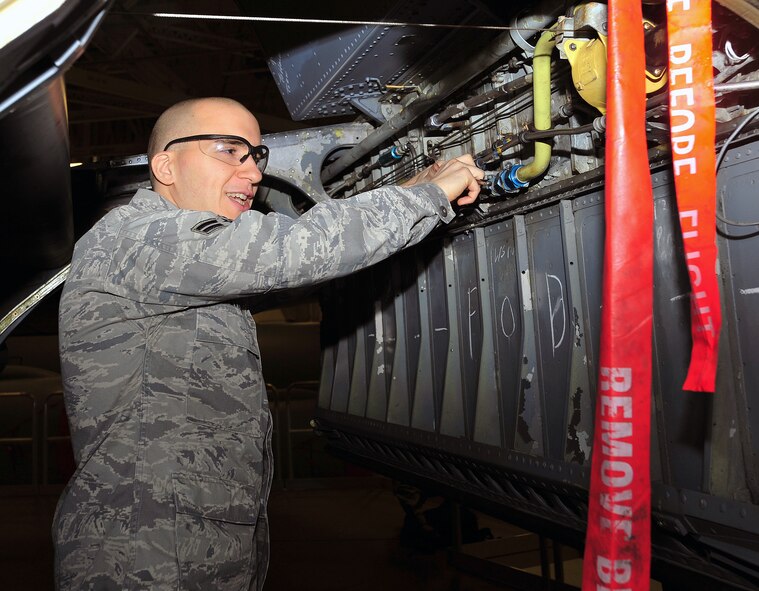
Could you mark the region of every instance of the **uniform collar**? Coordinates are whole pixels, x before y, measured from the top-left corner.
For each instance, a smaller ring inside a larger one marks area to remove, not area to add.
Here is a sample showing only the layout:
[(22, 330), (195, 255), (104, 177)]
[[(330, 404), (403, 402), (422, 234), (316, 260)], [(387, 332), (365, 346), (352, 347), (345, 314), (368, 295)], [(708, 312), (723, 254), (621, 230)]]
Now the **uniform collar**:
[(177, 207), (166, 199), (156, 192), (148, 189), (143, 189), (139, 189), (130, 202), (130, 205), (141, 211), (177, 210)]

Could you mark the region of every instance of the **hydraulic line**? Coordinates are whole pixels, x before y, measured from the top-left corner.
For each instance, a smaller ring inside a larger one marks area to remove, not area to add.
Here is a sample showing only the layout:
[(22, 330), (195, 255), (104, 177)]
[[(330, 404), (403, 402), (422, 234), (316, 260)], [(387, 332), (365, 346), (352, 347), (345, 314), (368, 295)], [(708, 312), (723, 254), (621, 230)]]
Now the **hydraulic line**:
[(424, 125), (428, 130), (447, 129), (446, 122), (453, 117), (466, 114), (471, 109), (482, 105), (502, 97), (510, 97), (528, 86), (532, 83), (532, 74), (528, 74), (520, 78), (516, 79), (484, 93), (470, 98), (450, 106), (439, 113), (431, 116)]
[[(556, 44), (555, 25), (551, 30), (544, 32), (537, 43), (533, 60), (534, 127), (538, 130), (549, 130), (551, 126), (551, 65), (552, 53)], [(547, 142), (535, 141), (535, 156), (531, 162), (525, 165), (513, 167), (511, 177), (515, 185), (523, 187), (531, 180), (543, 173), (548, 167), (551, 155), (551, 144)]]
[(494, 161), (502, 158), (504, 152), (515, 145), (522, 144), (538, 140), (549, 139), (558, 136), (569, 136), (596, 131), (601, 134), (605, 131), (606, 123), (605, 116), (599, 116), (592, 123), (570, 128), (554, 128), (546, 130), (534, 131), (525, 131), (520, 133), (508, 134), (504, 134), (491, 145), (491, 147), (474, 155), (475, 163), (480, 167)]
[[(716, 170), (718, 172), (730, 145), (741, 132), (759, 113), (759, 107), (744, 118), (725, 141), (716, 159)], [(749, 222), (741, 222), (730, 220), (720, 214), (718, 208), (715, 215), (721, 222), (727, 225), (742, 227), (752, 227), (759, 226), (759, 221)], [(727, 238), (735, 238), (735, 236), (722, 232)], [(740, 235), (739, 238), (745, 238), (747, 235)]]
[[(374, 150), (445, 98), (457, 90), (511, 52), (517, 47), (509, 34), (505, 33), (499, 36), (471, 59), (453, 70), (447, 77), (425, 94), (409, 105), (400, 113), (393, 117), (353, 148), (323, 170), (321, 176), (322, 182), (329, 182), (359, 160)], [(539, 30), (549, 25), (556, 18), (551, 14), (555, 7), (528, 21), (530, 30)]]
[[(496, 124), (499, 119), (506, 117), (529, 106), (532, 102), (532, 93), (522, 93), (496, 107), (473, 125), (463, 130), (456, 130), (446, 136), (434, 147), (438, 150), (444, 150), (466, 142), (469, 135), (482, 132)], [(376, 181), (372, 182), (366, 189), (370, 189), (389, 184), (400, 182), (413, 175), (418, 167), (422, 168), (430, 164), (433, 159), (424, 154), (413, 154), (411, 160), (407, 159), (395, 166), (392, 171), (379, 177)], [(357, 181), (352, 175), (327, 190), (330, 195), (334, 195), (349, 188)], [(550, 77), (560, 76), (565, 70), (562, 69), (553, 69)], [(584, 133), (584, 128), (574, 128), (573, 133)], [(522, 141), (531, 141), (538, 138), (530, 138)], [(559, 135), (564, 135), (566, 131), (562, 130)], [(521, 84), (522, 89), (528, 85)], [(526, 133), (537, 133), (535, 132), (522, 132)]]
[[(575, 135), (595, 131), (602, 134), (605, 130), (605, 116), (599, 116), (592, 123), (572, 128), (563, 128), (534, 131), (526, 131), (516, 134), (508, 134), (497, 140), (491, 148), (474, 155), (475, 160), (485, 164), (501, 157), (502, 152), (514, 145), (557, 136)], [(370, 188), (399, 182), (415, 173), (417, 166), (423, 167), (429, 164), (432, 159), (425, 154), (417, 155), (413, 152), (411, 144), (407, 144), (406, 149), (412, 150), (412, 159), (404, 161), (395, 166), (392, 171), (382, 176), (372, 184)], [(520, 96), (508, 103), (503, 104), (487, 117), (474, 126), (468, 129), (467, 134), (480, 132), (492, 125), (491, 119), (495, 119), (505, 113), (510, 113), (526, 105), (528, 97)], [(437, 149), (446, 149), (466, 141), (465, 134), (460, 132), (450, 134), (437, 145)], [(334, 194), (346, 189), (359, 180), (351, 177), (329, 190), (330, 194)], [(508, 176), (508, 170), (499, 175), (500, 187), (504, 181), (500, 177), (504, 174)], [(568, 116), (566, 112), (561, 112), (560, 116)], [(498, 194), (503, 192), (499, 187)], [(515, 192), (508, 189), (508, 193)]]
[[(517, 112), (524, 109), (532, 104), (533, 100), (532, 93), (523, 93), (497, 108), (481, 119), (474, 125), (465, 129), (463, 133), (451, 133), (436, 145), (440, 149), (455, 146), (468, 140), (466, 136), (483, 131), (494, 126), (502, 119), (511, 116)], [(551, 91), (555, 90), (556, 84), (552, 83)]]
[(551, 138), (556, 136), (577, 135), (583, 133), (588, 133), (594, 131), (601, 133), (605, 132), (606, 119), (604, 115), (596, 118), (592, 123), (570, 128), (552, 129), (536, 131), (526, 131), (521, 133), (519, 137), (523, 141), (530, 141)]
[(378, 157), (377, 161), (372, 164), (365, 165), (346, 178), (338, 185), (331, 190), (333, 194), (347, 189), (353, 186), (361, 180), (369, 176), (376, 169), (397, 164), (401, 162), (409, 150), (409, 146), (393, 146)]
[(722, 93), (729, 92), (752, 90), (756, 90), (759, 89), (759, 80), (747, 80), (743, 81), (733, 82), (728, 83), (716, 84), (714, 86), (714, 91)]
[(450, 134), (440, 141), (435, 147), (440, 150), (458, 145), (467, 141), (469, 136), (476, 133), (482, 132), (495, 126), (499, 120), (511, 116), (517, 112), (526, 108), (532, 103), (532, 98), (531, 94), (522, 94), (515, 98), (511, 101), (496, 108), (463, 132), (459, 131)]
[(540, 131), (527, 131), (520, 134), (520, 138), (524, 141), (530, 141), (546, 139), (558, 136), (575, 135), (593, 131), (595, 128), (593, 124), (588, 124), (573, 128), (551, 129)]
[[(439, 150), (447, 149), (466, 142), (471, 135), (485, 130), (495, 125), (498, 120), (527, 107), (532, 101), (532, 93), (521, 93), (496, 107), (484, 117), (471, 126), (455, 130), (440, 141), (435, 147)], [(412, 161), (406, 160), (394, 167), (393, 171), (383, 175), (367, 188), (372, 188), (401, 181), (413, 175), (417, 166), (423, 167), (428, 165), (432, 159), (427, 155), (413, 155)], [(327, 191), (331, 196), (352, 186), (353, 180), (350, 176)], [(524, 83), (525, 77), (514, 81), (509, 92), (514, 94), (515, 88), (525, 89), (530, 85)], [(487, 93), (472, 98), (472, 100), (493, 93), (493, 98), (509, 95), (501, 91), (502, 86)], [(563, 74), (566, 69), (561, 68), (550, 71), (552, 79)], [(452, 111), (457, 110), (454, 106), (447, 108)]]
[[(498, 107), (472, 127), (467, 128), (466, 133), (457, 130), (445, 137), (441, 142), (436, 145), (436, 149), (441, 150), (453, 147), (467, 140), (466, 136), (483, 131), (494, 125), (498, 118), (510, 114), (527, 106), (531, 101), (531, 96), (520, 95), (509, 102)], [(416, 166), (425, 167), (435, 160), (424, 154), (414, 156), (411, 161), (406, 161), (394, 168), (392, 172), (382, 176), (368, 188), (372, 188), (401, 181), (414, 174)], [(330, 195), (347, 187), (342, 183), (334, 189), (329, 190)]]

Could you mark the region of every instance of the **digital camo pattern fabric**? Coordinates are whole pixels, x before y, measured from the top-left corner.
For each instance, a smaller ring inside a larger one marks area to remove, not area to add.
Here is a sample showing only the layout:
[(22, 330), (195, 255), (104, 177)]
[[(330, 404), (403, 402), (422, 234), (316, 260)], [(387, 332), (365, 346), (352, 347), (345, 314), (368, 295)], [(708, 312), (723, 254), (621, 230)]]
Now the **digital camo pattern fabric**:
[(282, 215), (247, 212), (233, 221), (204, 212), (180, 210), (152, 191), (140, 190), (128, 205), (109, 212), (77, 244), (60, 305), (60, 349), (65, 398), (78, 469), (60, 499), (53, 527), (58, 588), (64, 590), (262, 589), (268, 561), (268, 531), (266, 504), (272, 478), (271, 425), (254, 323), (248, 311), (236, 303), (236, 298), (328, 280), (364, 268), (423, 238), (440, 221), (454, 218), (450, 206), (439, 188), (428, 184), (408, 189), (382, 188), (346, 200), (320, 203), (296, 221)]

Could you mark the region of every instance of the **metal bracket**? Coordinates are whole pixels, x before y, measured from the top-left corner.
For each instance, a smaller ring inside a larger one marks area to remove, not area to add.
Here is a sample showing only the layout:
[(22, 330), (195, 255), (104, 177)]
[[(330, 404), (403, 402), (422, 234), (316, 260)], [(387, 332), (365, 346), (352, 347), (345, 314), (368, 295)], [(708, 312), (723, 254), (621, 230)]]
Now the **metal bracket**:
[(384, 124), (387, 120), (382, 112), (380, 102), (381, 94), (376, 94), (368, 95), (364, 94), (346, 98), (346, 102), (363, 114), (380, 124)]

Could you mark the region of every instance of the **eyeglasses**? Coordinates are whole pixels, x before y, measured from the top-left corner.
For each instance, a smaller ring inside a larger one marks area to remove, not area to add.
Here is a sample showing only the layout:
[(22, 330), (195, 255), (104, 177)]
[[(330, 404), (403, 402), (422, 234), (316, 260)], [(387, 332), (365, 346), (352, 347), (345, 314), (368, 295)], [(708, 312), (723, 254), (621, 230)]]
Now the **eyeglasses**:
[(243, 137), (231, 135), (203, 134), (175, 139), (166, 144), (164, 151), (174, 144), (197, 141), (201, 152), (213, 158), (234, 166), (240, 166), (250, 157), (252, 157), (260, 172), (264, 172), (268, 161), (269, 149), (263, 145), (254, 146)]

